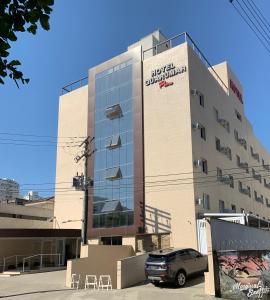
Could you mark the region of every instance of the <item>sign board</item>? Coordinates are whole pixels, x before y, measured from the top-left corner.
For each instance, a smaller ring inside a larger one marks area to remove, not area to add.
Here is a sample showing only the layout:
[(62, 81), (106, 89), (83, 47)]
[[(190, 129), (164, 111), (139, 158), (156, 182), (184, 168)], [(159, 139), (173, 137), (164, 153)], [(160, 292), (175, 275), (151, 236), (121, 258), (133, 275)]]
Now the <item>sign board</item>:
[(168, 63), (170, 64), (167, 64), (162, 67), (155, 69), (151, 71), (151, 78), (145, 80), (145, 85), (148, 86), (153, 85), (151, 84), (159, 83), (160, 88), (167, 87), (174, 84), (172, 83), (174, 82), (168, 82), (167, 79), (168, 79), (175, 76), (179, 74), (181, 74), (187, 71), (187, 67), (185, 66), (176, 67), (173, 63)]

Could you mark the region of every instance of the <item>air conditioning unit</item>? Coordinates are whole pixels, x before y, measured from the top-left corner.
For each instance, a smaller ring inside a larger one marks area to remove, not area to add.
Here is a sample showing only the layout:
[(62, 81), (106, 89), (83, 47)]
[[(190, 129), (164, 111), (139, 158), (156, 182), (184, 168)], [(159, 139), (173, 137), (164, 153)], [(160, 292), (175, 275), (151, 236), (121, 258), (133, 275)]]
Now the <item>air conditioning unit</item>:
[(198, 90), (194, 89), (191, 89), (191, 95), (195, 96), (199, 94)]
[(228, 121), (224, 119), (219, 119), (218, 121), (223, 127), (227, 127), (228, 125)]
[(201, 128), (201, 125), (197, 122), (193, 122), (192, 125), (192, 129), (197, 130)]
[(245, 163), (241, 162), (239, 163), (239, 167), (240, 167), (244, 169), (248, 169), (248, 164), (246, 161)]
[(250, 195), (250, 189), (246, 188), (243, 188), (242, 191), (243, 194)]
[(220, 150), (220, 152), (224, 153), (226, 155), (230, 153), (230, 148), (228, 147), (221, 147)]
[(198, 197), (198, 198), (195, 199), (195, 205), (197, 206), (201, 206), (203, 203), (203, 198)]
[(246, 144), (246, 140), (242, 138), (241, 139), (240, 137), (239, 142), (241, 145), (245, 145)]
[(224, 175), (220, 177), (220, 181), (226, 184), (231, 184), (231, 176), (229, 175)]
[(200, 160), (194, 160), (193, 163), (194, 167), (198, 168), (199, 167), (202, 165), (202, 161)]

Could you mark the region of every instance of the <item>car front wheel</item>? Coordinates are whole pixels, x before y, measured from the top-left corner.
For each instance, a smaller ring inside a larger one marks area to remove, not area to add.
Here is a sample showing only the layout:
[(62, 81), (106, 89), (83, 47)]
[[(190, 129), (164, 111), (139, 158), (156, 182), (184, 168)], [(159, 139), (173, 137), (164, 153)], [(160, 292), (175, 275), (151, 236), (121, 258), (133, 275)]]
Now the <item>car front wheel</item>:
[(178, 287), (183, 287), (185, 285), (186, 281), (186, 276), (185, 272), (181, 271), (179, 271), (176, 277), (176, 283)]

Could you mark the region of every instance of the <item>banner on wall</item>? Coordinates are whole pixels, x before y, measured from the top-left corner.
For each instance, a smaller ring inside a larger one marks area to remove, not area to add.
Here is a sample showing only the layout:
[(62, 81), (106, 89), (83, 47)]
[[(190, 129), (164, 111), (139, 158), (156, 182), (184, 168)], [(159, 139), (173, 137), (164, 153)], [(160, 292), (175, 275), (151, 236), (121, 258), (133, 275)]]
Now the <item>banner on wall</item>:
[(227, 299), (235, 299), (240, 300), (245, 299), (264, 299), (262, 300), (270, 299), (270, 250), (263, 251), (259, 250), (254, 250), (250, 251), (220, 251), (217, 256), (219, 275), (219, 284), (221, 297)]

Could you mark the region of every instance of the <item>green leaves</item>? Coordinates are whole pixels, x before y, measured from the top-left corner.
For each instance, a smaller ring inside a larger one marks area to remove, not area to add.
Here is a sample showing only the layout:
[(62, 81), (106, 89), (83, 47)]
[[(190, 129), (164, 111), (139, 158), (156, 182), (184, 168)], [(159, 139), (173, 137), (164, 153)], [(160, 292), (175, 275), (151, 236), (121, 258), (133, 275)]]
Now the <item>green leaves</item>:
[(23, 73), (16, 68), (21, 65), (20, 61), (15, 59), (9, 62), (5, 59), (9, 56), (10, 43), (17, 40), (16, 32), (24, 32), (26, 31), (34, 35), (36, 34), (39, 23), (44, 30), (49, 30), (50, 28), (49, 20), (52, 10), (51, 6), (54, 4), (54, 0), (0, 0), (0, 84), (4, 84), (4, 78), (8, 76), (15, 81), (18, 88), (20, 82), (23, 84), (29, 84), (29, 79), (24, 77)]
[(50, 29), (49, 20), (49, 16), (45, 14), (43, 14), (42, 16), (41, 14), (40, 21), (41, 25), (43, 29), (48, 31)]

